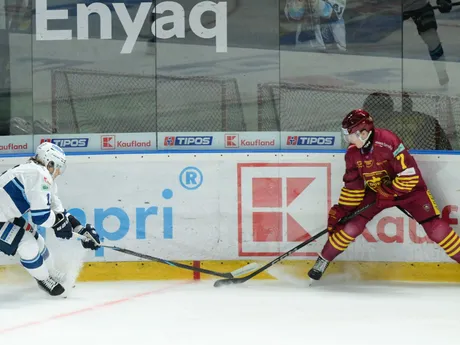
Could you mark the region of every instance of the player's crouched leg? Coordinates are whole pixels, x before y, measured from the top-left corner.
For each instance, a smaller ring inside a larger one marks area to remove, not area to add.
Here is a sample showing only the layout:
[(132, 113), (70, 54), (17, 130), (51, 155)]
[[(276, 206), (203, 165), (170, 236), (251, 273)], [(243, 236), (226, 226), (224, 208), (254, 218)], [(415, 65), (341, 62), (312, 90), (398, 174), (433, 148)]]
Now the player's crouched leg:
[(343, 228), (340, 228), (329, 235), (328, 239), (321, 253), (312, 269), (308, 272), (308, 276), (313, 280), (319, 280), (327, 268), (330, 262), (347, 249), (350, 244), (364, 231), (365, 227), (369, 220), (361, 216), (357, 216), (345, 224)]
[(325, 260), (331, 261), (340, 254), (347, 249), (350, 244), (364, 231), (365, 227), (369, 220), (361, 216), (357, 216), (345, 224), (343, 228), (329, 235), (328, 240), (323, 249), (321, 255)]
[(453, 229), (449, 226), (447, 222), (437, 216), (421, 223), (428, 237), (433, 241), (437, 243), (445, 250), (446, 254), (454, 260), (460, 263), (460, 238)]
[(36, 279), (39, 286), (44, 290), (51, 295), (59, 295), (64, 292), (64, 288), (50, 277), (48, 270), (44, 262), (44, 259), (37, 240), (31, 232), (25, 231), (25, 226), (30, 226), (21, 218), (17, 218), (12, 222), (0, 223), (0, 250), (7, 255), (13, 256), (18, 254), (22, 265), (30, 275)]
[(37, 232), (34, 236), (37, 242), (39, 249), (41, 255), (48, 270), (49, 274), (53, 280), (63, 285), (66, 279), (66, 274), (56, 269), (53, 256), (47, 247), (44, 238)]

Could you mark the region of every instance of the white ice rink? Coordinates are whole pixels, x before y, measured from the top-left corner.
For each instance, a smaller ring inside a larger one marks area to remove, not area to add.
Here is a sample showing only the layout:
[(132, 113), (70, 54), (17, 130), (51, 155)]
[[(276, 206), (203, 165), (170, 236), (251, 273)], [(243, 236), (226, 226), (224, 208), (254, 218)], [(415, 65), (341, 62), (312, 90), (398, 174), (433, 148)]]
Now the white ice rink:
[(67, 299), (48, 297), (33, 285), (19, 287), (1, 286), (0, 299), (0, 339), (2, 344), (54, 344), (58, 345), (79, 344), (123, 344), (127, 345), (148, 344), (156, 345), (257, 344), (322, 344), (387, 345), (460, 344), (458, 329), (459, 325), (460, 285), (392, 283), (334, 282), (307, 288), (278, 281), (250, 281), (242, 285), (214, 289), (211, 281), (195, 282), (135, 282), (79, 283)]

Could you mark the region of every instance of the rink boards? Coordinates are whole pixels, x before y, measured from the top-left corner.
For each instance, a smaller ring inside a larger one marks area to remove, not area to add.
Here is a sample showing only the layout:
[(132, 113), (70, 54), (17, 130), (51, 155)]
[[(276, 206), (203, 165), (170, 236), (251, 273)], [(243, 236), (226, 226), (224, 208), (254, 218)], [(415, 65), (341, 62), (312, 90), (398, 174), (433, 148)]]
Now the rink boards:
[[(209, 153), (90, 155), (70, 155), (66, 173), (57, 180), (61, 199), (65, 205), (81, 222), (94, 224), (106, 243), (162, 258), (179, 261), (223, 272), (230, 271), (253, 261), (265, 263), (325, 228), (329, 206), (337, 202), (342, 184), (344, 166), (343, 153), (266, 152), (262, 153)], [(330, 272), (352, 272), (364, 279), (420, 280), (431, 281), (460, 281), (460, 266), (453, 264), (444, 251), (426, 237), (422, 227), (395, 208), (381, 213), (369, 223), (367, 229), (331, 267)], [(145, 261), (107, 248), (86, 254), (86, 264), (80, 276), (80, 280), (157, 279), (201, 279), (207, 276), (157, 263)], [(415, 154), (417, 161), (445, 219), (458, 231), (458, 212), (460, 184), (460, 156)], [(325, 243), (324, 236), (280, 264), (296, 275), (304, 275)], [(3, 158), (0, 162), (1, 172), (27, 159), (23, 158)], [(51, 247), (58, 244), (52, 230), (39, 229), (46, 237)], [(2, 255), (0, 259), (2, 265), (16, 264), (16, 259)], [(271, 278), (267, 273), (259, 278)]]

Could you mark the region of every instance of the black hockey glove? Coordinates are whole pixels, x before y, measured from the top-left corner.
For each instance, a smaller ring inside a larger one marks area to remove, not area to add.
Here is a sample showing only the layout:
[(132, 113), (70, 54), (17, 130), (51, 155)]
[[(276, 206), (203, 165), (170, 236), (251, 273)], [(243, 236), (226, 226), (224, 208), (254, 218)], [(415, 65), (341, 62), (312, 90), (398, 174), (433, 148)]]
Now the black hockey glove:
[(439, 11), (442, 13), (449, 13), (452, 9), (452, 4), (451, 0), (437, 0), (436, 2), (439, 7)]
[(54, 224), (51, 228), (54, 230), (56, 237), (64, 239), (70, 239), (72, 236), (72, 232), (73, 228), (69, 220), (64, 213), (57, 213), (56, 215), (56, 219)]
[(83, 247), (87, 249), (95, 250), (99, 248), (100, 239), (99, 236), (94, 228), (89, 224), (87, 224), (85, 228), (81, 228), (78, 232), (79, 234), (84, 236), (88, 238), (87, 242), (83, 240), (81, 242)]
[(65, 214), (67, 217), (69, 221), (72, 226), (73, 230), (77, 231), (78, 232), (82, 226), (80, 222), (74, 216), (69, 213), (65, 212)]

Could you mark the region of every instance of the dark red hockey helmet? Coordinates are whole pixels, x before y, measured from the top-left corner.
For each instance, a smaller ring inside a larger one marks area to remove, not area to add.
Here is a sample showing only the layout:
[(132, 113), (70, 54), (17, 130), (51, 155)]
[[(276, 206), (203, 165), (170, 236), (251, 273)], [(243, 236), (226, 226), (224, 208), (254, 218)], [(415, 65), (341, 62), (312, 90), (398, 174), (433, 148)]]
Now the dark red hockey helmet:
[(355, 109), (348, 113), (342, 122), (342, 130), (344, 135), (355, 133), (359, 131), (365, 130), (369, 132), (374, 130), (374, 124), (373, 119), (368, 112), (362, 109)]

